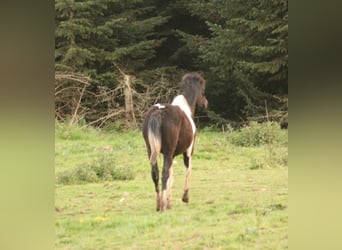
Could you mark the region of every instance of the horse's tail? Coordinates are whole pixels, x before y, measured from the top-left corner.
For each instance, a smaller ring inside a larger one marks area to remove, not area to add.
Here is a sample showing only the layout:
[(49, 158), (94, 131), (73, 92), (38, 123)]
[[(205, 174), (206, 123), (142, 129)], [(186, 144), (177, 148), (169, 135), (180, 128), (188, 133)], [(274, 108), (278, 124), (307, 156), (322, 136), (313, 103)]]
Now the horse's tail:
[(147, 130), (148, 128), (148, 139), (151, 150), (150, 161), (152, 165), (156, 164), (158, 155), (160, 154), (161, 148), (161, 123), (162, 121), (160, 112), (156, 112), (151, 115), (149, 120)]

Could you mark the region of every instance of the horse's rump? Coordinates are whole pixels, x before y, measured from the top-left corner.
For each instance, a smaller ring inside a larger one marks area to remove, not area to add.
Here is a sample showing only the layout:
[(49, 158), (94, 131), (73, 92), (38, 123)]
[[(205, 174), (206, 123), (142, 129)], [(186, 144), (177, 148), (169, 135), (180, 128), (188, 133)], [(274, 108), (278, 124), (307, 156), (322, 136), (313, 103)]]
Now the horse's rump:
[(155, 159), (159, 154), (166, 152), (171, 154), (174, 156), (182, 153), (189, 147), (193, 137), (191, 124), (187, 117), (181, 109), (177, 106), (172, 105), (168, 104), (164, 104), (161, 109), (159, 106), (153, 106), (148, 112), (144, 124), (144, 134), (145, 140), (150, 145), (146, 145), (150, 148), (150, 161)]

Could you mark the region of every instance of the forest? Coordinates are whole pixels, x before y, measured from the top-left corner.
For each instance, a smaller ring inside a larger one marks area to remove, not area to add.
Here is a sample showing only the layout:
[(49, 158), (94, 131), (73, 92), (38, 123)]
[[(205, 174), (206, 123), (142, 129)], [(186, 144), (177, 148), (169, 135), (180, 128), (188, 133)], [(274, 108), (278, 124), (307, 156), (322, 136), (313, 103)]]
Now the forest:
[(189, 72), (199, 72), (206, 80), (206, 96), (209, 102), (209, 110), (199, 109), (195, 118), (198, 125), (219, 127), (228, 125), (237, 127), (252, 121), (262, 122), (268, 120), (278, 122), (287, 127), (288, 107), (288, 0), (175, 0), (107, 0), (97, 1), (55, 0), (55, 116), (57, 120), (74, 124), (80, 123), (100, 127), (112, 126), (139, 127), (146, 111), (152, 104), (170, 102), (178, 90), (178, 84), (183, 74)]

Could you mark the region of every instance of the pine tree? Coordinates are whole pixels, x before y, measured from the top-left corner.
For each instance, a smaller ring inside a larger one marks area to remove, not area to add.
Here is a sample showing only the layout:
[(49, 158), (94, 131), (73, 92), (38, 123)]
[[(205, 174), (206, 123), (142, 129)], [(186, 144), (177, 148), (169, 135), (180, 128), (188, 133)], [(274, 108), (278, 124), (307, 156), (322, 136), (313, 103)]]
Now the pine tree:
[(103, 1), (99, 2), (89, 1), (61, 0), (56, 0), (55, 4), (56, 14), (56, 28), (55, 32), (56, 46), (55, 54), (56, 64), (56, 70), (60, 70), (72, 72), (84, 72), (91, 71), (88, 65), (89, 65), (95, 61), (96, 55), (94, 52), (94, 47), (90, 45), (88, 41), (96, 31), (94, 24), (97, 16), (101, 16), (109, 1)]
[[(59, 109), (68, 113), (73, 112), (80, 103), (83, 109), (83, 115), (87, 114), (86, 120), (97, 120), (96, 114), (105, 114), (124, 103), (123, 97), (119, 97), (114, 102), (107, 92), (117, 87), (123, 77), (114, 64), (126, 73), (137, 76), (150, 68), (148, 61), (155, 57), (155, 49), (161, 45), (162, 40), (155, 30), (168, 19), (155, 14), (155, 1), (129, 0), (106, 0), (100, 1), (88, 0), (84, 1), (72, 0), (56, 0), (55, 4), (56, 14), (55, 43), (55, 65), (56, 71), (89, 76), (91, 80), (91, 85), (87, 86), (87, 91), (78, 94), (74, 86), (66, 88), (72, 92), (65, 97), (72, 96), (73, 100), (70, 105), (68, 98), (59, 98), (58, 107), (72, 107), (67, 110), (63, 108)], [(74, 84), (64, 81), (60, 81), (60, 88)], [(97, 98), (105, 92), (105, 96), (101, 100)]]
[[(206, 94), (210, 102), (210, 109), (225, 118), (232, 120), (239, 120), (265, 113), (265, 101), (266, 99), (269, 111), (284, 109), (281, 99), (287, 97), (288, 50), (288, 0), (282, 0), (176, 0), (105, 0), (101, 1), (89, 0), (55, 0), (56, 11), (55, 52), (56, 71), (73, 72), (89, 76), (92, 78), (91, 91), (95, 94), (101, 86), (112, 89), (117, 86), (120, 77), (114, 63), (127, 73), (136, 76), (144, 83), (152, 86), (159, 85), (173, 87), (181, 74), (187, 71), (201, 71), (207, 80)], [(83, 98), (89, 107), (96, 108), (92, 99)]]
[(134, 0), (127, 1), (119, 0), (90, 1), (60, 0), (56, 0), (56, 69), (89, 74), (100, 84), (109, 85), (113, 85), (115, 76), (113, 63), (120, 65), (127, 70), (127, 73), (136, 73), (144, 69), (145, 63), (155, 55), (155, 49), (161, 44), (161, 40), (155, 39), (156, 35), (155, 28), (166, 21), (166, 17), (154, 16), (153, 13), (154, 7), (142, 1)]
[(216, 101), (215, 105), (217, 111), (232, 118), (234, 114), (246, 117), (264, 114), (265, 110), (265, 99), (273, 110), (283, 108), (279, 98), (272, 98), (276, 96), (287, 96), (287, 87), (288, 55), (287, 49), (288, 41), (288, 12), (286, 0), (260, 1), (247, 0), (235, 1), (231, 0), (221, 1), (211, 1), (189, 1), (187, 7), (194, 15), (198, 15), (205, 20), (211, 32), (211, 36), (208, 40), (205, 36), (196, 37), (183, 35), (190, 49), (196, 41), (201, 41), (197, 47), (203, 62), (202, 68), (209, 67), (213, 82), (212, 86), (208, 85), (212, 99)]

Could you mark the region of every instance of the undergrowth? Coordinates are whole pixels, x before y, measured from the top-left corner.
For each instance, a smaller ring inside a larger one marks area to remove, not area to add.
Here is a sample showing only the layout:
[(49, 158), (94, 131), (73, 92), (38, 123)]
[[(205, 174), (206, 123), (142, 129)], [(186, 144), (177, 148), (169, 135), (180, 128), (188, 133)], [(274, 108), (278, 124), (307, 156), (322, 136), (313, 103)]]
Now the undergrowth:
[[(62, 147), (57, 147), (56, 155), (64, 155), (64, 158), (59, 157), (58, 163), (65, 164), (73, 162), (74, 156), (80, 158), (78, 162), (75, 158), (74, 166), (63, 171), (58, 171), (56, 178), (58, 184), (69, 185), (118, 180), (129, 180), (133, 179), (139, 170), (141, 160), (137, 159), (133, 164), (131, 156), (138, 150), (145, 153), (145, 147), (140, 132), (117, 132), (117, 128), (113, 129), (106, 129), (102, 130), (87, 126), (69, 125), (56, 122), (56, 139), (60, 142), (71, 142), (69, 146), (59, 143), (56, 145), (65, 145)], [(203, 146), (199, 144), (200, 150), (196, 151), (195, 158), (208, 160), (217, 158), (224, 159), (229, 159), (234, 152), (234, 148), (241, 150), (244, 154), (248, 163), (245, 167), (254, 170), (277, 167), (286, 167), (288, 164), (288, 145), (287, 130), (280, 129), (279, 124), (270, 122), (261, 124), (253, 122), (239, 129), (233, 129), (229, 127), (222, 133), (222, 137), (216, 137), (218, 132), (211, 133), (210, 128), (203, 129), (200, 134), (198, 139), (211, 140), (215, 137), (213, 146), (204, 142)], [(119, 157), (121, 154), (127, 155), (124, 157)], [(251, 152), (256, 149), (258, 153)], [(118, 161), (118, 157), (126, 160), (120, 160)], [(148, 166), (147, 160), (144, 164)], [(103, 145), (99, 144), (100, 141)]]
[(250, 124), (243, 127), (237, 130), (234, 130), (228, 127), (227, 136), (228, 140), (233, 144), (237, 146), (250, 147), (263, 145), (272, 143), (273, 144), (283, 145), (287, 145), (287, 131), (281, 129), (278, 123), (273, 122), (259, 123), (255, 122), (251, 122)]
[[(288, 163), (288, 130), (281, 129), (279, 124), (275, 122), (268, 122), (262, 123), (252, 122), (238, 129), (233, 129), (229, 124), (223, 129), (221, 131), (222, 136), (220, 144), (224, 145), (223, 140), (228, 148), (238, 148), (242, 150), (259, 149), (263, 153), (257, 154), (249, 154), (249, 169), (253, 170), (277, 167), (287, 167)], [(202, 130), (204, 133), (209, 132), (213, 132), (217, 133), (218, 129), (214, 127), (207, 127)], [(204, 148), (204, 154), (208, 152), (208, 148)]]
[(97, 135), (101, 132), (100, 130), (93, 127), (84, 125), (85, 126), (77, 125), (71, 125), (63, 123), (57, 122), (55, 124), (55, 137), (59, 138), (63, 140), (79, 140), (83, 139), (84, 140), (88, 139)]
[[(72, 125), (56, 122), (55, 126), (56, 150), (56, 154), (59, 160), (63, 160), (67, 162), (72, 162), (71, 160), (75, 158), (75, 165), (65, 170), (56, 174), (56, 180), (58, 184), (70, 185), (77, 184), (94, 183), (107, 181), (120, 180), (131, 180), (135, 178), (135, 173), (131, 164), (124, 164), (117, 161), (117, 154), (114, 154), (113, 149), (113, 145), (103, 145), (99, 144), (99, 141), (108, 141), (109, 134), (113, 138), (116, 132), (110, 133), (90, 126)], [(64, 145), (61, 149), (58, 145)], [(76, 160), (83, 158), (83, 161)], [(61, 142), (69, 142), (66, 144)], [(63, 158), (59, 156), (64, 156)]]
[(70, 185), (73, 184), (82, 184), (92, 182), (98, 182), (118, 180), (129, 180), (134, 179), (134, 173), (132, 169), (129, 165), (125, 166), (121, 166), (116, 164), (114, 156), (109, 154), (105, 154), (100, 157), (95, 158), (91, 162), (78, 165), (76, 168), (68, 170), (62, 172), (57, 175), (57, 183)]

